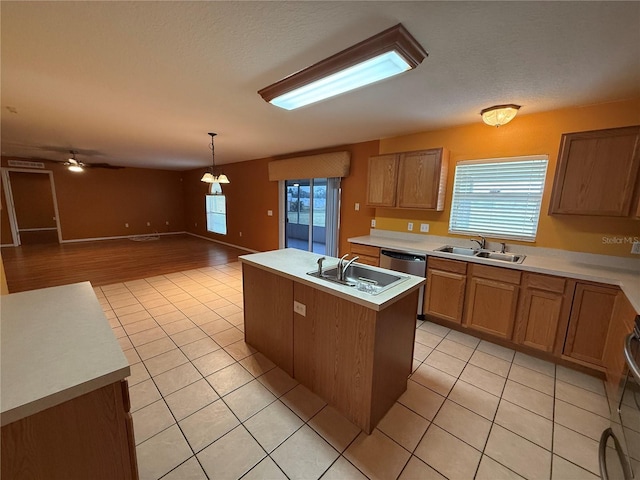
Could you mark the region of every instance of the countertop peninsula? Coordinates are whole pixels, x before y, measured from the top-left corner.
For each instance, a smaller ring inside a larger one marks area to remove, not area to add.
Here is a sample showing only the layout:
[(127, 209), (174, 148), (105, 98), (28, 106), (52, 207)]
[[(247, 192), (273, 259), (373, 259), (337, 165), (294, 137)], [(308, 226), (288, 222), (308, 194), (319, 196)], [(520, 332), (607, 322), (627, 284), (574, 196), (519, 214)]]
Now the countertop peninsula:
[(129, 365), (106, 319), (90, 282), (74, 284), (6, 295), (0, 298), (1, 318), (1, 390), (0, 397), (2, 426), (9, 424), (92, 391), (119, 381), (130, 375)]

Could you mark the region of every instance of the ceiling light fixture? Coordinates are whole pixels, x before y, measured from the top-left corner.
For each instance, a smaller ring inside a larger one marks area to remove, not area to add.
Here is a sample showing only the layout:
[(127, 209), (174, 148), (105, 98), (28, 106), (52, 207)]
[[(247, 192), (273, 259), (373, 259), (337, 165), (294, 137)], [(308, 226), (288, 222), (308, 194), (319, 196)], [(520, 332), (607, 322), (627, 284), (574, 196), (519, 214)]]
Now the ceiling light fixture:
[(212, 152), (212, 165), (204, 174), (201, 179), (202, 182), (211, 184), (216, 183), (222, 184), (226, 184), (230, 183), (230, 182), (226, 175), (223, 173), (218, 176), (214, 174), (215, 168), (215, 158), (214, 137), (218, 134), (210, 132), (208, 133), (211, 137), (211, 143), (210, 148)]
[(480, 113), (485, 124), (498, 127), (510, 122), (516, 115), (521, 106), (513, 104), (508, 104), (504, 105), (498, 105), (483, 109)]
[(69, 171), (79, 173), (84, 171), (84, 167), (85, 165), (81, 162), (77, 161), (75, 157), (75, 152), (71, 150), (70, 153), (72, 154), (72, 158), (67, 159), (67, 160), (68, 161), (63, 164), (68, 168)]
[(283, 109), (292, 110), (379, 81), (415, 68), (429, 55), (402, 25), (399, 24), (382, 32), (258, 91), (264, 100)]

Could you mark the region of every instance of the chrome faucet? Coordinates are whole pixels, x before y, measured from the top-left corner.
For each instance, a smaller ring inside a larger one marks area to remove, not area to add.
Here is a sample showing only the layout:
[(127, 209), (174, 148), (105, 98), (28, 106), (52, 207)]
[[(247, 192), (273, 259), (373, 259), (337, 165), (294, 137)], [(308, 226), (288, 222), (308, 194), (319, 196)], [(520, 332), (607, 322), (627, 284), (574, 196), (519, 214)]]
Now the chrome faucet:
[(347, 269), (352, 263), (359, 259), (358, 255), (348, 261), (343, 267), (341, 263), (339, 266), (338, 273), (338, 279), (344, 281)]
[(322, 266), (323, 262), (326, 258), (327, 257), (322, 257), (317, 260), (318, 268), (317, 273), (319, 278), (323, 276)]
[(486, 247), (486, 241), (485, 237), (481, 236), (479, 236), (481, 240), (473, 239), (470, 240), (473, 242), (474, 242), (478, 243), (479, 247), (484, 250)]
[(501, 243), (501, 248), (500, 253), (504, 254), (505, 252), (506, 254), (506, 243), (502, 242)]

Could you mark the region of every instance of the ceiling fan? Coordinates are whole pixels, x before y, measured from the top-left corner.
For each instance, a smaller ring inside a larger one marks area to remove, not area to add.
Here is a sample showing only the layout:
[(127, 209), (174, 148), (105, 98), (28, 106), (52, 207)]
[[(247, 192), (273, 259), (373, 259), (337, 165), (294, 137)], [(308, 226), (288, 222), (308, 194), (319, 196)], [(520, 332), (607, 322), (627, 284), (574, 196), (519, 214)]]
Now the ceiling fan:
[(111, 165), (107, 163), (87, 163), (80, 161), (76, 159), (76, 152), (70, 149), (71, 158), (69, 158), (65, 161), (56, 161), (56, 163), (60, 163), (69, 169), (70, 171), (79, 173), (85, 169), (83, 168), (96, 168), (117, 169), (121, 169), (125, 167)]

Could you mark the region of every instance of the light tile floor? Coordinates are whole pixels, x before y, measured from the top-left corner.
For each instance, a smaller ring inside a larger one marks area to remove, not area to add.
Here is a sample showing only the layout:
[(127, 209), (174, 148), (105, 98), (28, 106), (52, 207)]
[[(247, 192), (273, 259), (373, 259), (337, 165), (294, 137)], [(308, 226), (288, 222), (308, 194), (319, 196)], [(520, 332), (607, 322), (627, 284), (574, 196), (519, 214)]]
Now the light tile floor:
[(365, 434), (335, 410), (243, 341), (242, 284), (240, 263), (235, 263), (94, 288), (132, 368), (129, 383), (140, 475), (141, 479), (367, 479), (494, 479), (509, 478), (583, 480), (598, 478), (597, 448), (599, 435), (608, 425), (608, 406), (602, 381), (429, 322), (418, 322), (412, 375), (407, 390), (370, 436)]

